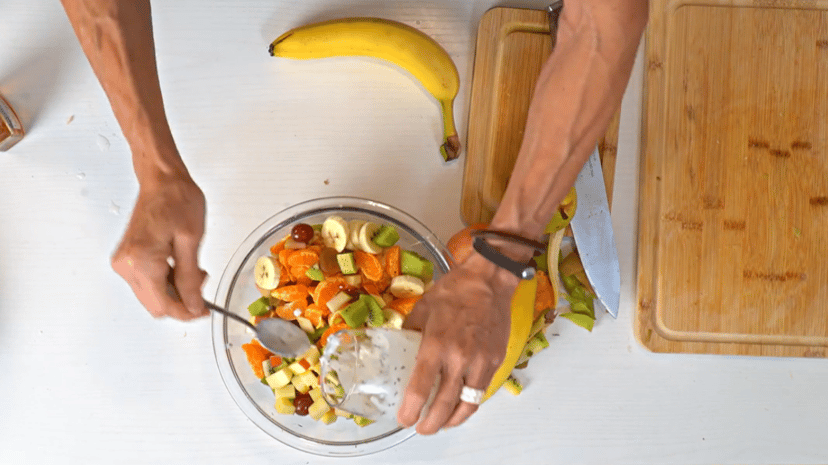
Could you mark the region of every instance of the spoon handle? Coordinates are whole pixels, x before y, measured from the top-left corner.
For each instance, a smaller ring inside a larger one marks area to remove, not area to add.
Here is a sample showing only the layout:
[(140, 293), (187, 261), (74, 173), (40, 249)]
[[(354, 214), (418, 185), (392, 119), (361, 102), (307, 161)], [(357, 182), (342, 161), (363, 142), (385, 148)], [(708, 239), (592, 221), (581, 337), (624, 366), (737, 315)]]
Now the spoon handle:
[(247, 320), (220, 307), (210, 302), (205, 300), (205, 305), (211, 310), (222, 314), (228, 317), (246, 325), (252, 330), (256, 333), (256, 327)]

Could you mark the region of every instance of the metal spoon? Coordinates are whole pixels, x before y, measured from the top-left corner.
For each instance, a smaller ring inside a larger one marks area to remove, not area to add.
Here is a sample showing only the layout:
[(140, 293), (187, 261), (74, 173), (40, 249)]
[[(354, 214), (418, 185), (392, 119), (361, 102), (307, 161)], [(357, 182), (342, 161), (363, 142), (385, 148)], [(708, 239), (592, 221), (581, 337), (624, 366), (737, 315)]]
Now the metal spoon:
[(256, 326), (243, 318), (205, 300), (205, 305), (210, 309), (245, 325), (253, 331), (255, 338), (266, 348), (277, 355), (288, 357), (298, 357), (307, 351), (311, 344), (310, 340), (304, 330), (290, 322), (279, 318), (269, 318), (261, 320)]

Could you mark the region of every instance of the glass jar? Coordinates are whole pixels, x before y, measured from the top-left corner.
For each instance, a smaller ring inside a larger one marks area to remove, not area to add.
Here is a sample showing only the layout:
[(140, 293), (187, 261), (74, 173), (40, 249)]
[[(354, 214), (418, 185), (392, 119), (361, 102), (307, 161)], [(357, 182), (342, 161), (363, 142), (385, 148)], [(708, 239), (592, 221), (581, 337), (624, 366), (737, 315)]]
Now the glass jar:
[(0, 95), (0, 151), (6, 151), (24, 137), (24, 130), (20, 121), (16, 114), (7, 101)]

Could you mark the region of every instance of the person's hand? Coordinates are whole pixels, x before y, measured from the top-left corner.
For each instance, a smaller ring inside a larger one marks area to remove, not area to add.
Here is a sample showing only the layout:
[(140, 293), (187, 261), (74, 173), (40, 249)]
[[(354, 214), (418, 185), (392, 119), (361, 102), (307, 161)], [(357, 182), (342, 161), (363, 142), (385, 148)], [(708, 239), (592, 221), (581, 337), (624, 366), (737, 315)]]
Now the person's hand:
[(444, 276), (425, 294), (405, 321), (404, 328), (422, 331), (423, 337), (415, 365), (398, 414), (398, 422), (407, 428), (418, 422), (422, 409), (431, 395), (432, 387), (439, 378), (439, 387), (431, 405), (417, 427), (419, 434), (433, 434), (445, 427), (452, 427), (461, 424), (478, 409), (477, 405), (459, 400), (463, 386), (485, 391), (491, 379), (504, 358), (509, 337), (511, 317), (510, 312), (511, 297), (518, 283), (517, 278), (495, 266), (479, 255), (474, 254)]
[[(188, 177), (162, 178), (142, 185), (129, 223), (123, 238), (112, 259), (112, 268), (126, 280), (139, 300), (154, 317), (168, 316), (181, 320), (188, 320), (206, 315), (208, 311), (205, 307), (201, 292), (201, 287), (207, 274), (198, 267), (198, 248), (204, 232), (205, 198), (199, 187)], [(170, 283), (174, 284), (175, 292), (171, 292)]]

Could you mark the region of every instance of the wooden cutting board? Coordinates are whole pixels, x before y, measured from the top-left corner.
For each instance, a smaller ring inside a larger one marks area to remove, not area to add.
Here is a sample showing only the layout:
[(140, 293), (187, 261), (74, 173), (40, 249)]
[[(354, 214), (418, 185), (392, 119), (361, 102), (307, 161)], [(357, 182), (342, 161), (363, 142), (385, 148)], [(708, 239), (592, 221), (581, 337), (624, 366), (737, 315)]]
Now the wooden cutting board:
[(828, 2), (823, 0), (675, 1), (653, 0), (647, 37), (645, 106), (639, 220), (637, 339), (652, 351), (753, 355), (825, 357), (828, 346)]
[[(516, 160), (522, 139), (529, 105), (540, 70), (551, 52), (551, 36), (546, 11), (497, 7), (486, 12), (479, 23), (472, 85), (468, 137), (461, 204), (462, 216), (467, 225), (490, 221), (503, 195)], [(599, 145), (606, 184), (611, 204), (619, 121), (617, 113)]]

